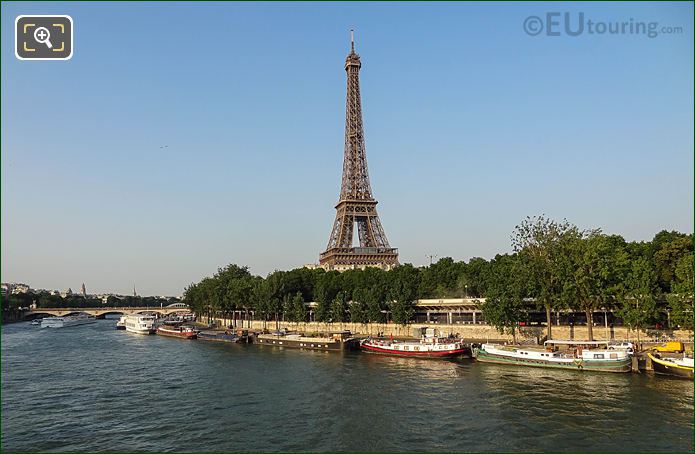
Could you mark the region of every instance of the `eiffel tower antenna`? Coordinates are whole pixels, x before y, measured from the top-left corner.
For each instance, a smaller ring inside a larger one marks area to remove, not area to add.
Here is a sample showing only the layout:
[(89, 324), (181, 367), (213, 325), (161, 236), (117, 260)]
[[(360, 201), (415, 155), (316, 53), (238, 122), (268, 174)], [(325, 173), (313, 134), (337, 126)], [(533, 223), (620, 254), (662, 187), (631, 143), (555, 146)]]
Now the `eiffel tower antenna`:
[[(398, 250), (390, 246), (376, 210), (377, 201), (373, 197), (368, 173), (362, 115), (359, 76), (361, 65), (360, 57), (354, 50), (354, 31), (351, 29), (351, 53), (347, 56), (344, 68), (347, 76), (347, 86), (344, 155), (341, 188), (338, 204), (336, 206), (336, 215), (326, 251), (320, 254), (319, 263), (324, 269), (341, 271), (348, 269), (372, 266), (388, 269), (398, 265)], [(357, 224), (359, 247), (352, 247), (355, 223)]]

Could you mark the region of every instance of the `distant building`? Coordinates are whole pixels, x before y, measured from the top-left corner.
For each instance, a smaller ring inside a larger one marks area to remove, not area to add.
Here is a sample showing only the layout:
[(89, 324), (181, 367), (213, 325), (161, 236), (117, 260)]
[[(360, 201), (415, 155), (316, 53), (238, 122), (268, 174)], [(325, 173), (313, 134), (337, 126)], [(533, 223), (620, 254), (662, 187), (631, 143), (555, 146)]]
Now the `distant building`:
[(81, 288), (81, 293), (84, 298), (86, 298), (87, 297), (85, 284), (83, 282)]

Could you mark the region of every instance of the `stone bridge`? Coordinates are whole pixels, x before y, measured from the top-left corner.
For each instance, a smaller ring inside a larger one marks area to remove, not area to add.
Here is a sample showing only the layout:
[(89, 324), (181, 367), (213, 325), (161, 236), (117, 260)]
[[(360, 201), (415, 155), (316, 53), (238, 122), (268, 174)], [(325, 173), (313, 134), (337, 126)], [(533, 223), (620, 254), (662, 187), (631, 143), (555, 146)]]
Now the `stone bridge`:
[(156, 313), (162, 315), (174, 314), (184, 312), (189, 312), (186, 307), (158, 307), (109, 307), (87, 308), (38, 308), (23, 312), (23, 319), (32, 319), (38, 316), (62, 316), (71, 315), (79, 313), (85, 313), (100, 318), (105, 318), (106, 315), (113, 314), (120, 314), (125, 315), (142, 313), (146, 312), (151, 313)]

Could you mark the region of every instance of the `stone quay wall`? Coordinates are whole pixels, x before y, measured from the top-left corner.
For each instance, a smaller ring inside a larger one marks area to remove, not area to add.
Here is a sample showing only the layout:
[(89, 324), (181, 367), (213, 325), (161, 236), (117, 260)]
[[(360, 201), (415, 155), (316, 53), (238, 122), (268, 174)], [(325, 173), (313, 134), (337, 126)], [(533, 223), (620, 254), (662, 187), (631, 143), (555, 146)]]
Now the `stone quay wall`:
[[(513, 336), (501, 334), (493, 326), (481, 324), (432, 324), (415, 323), (404, 326), (392, 323), (384, 324), (373, 323), (363, 324), (346, 322), (340, 323), (307, 322), (299, 323), (281, 321), (278, 327), (307, 333), (343, 330), (349, 330), (353, 333), (364, 336), (382, 333), (386, 336), (403, 337), (411, 336), (414, 328), (431, 327), (437, 329), (440, 335), (458, 334), (462, 339), (480, 341), (498, 341), (509, 342), (513, 341)], [(626, 327), (613, 327), (606, 330), (604, 326), (594, 326), (593, 331), (594, 340), (622, 340), (646, 342), (659, 339), (678, 340), (687, 343), (693, 343), (693, 333), (688, 331), (643, 331), (639, 333)], [(588, 331), (587, 326), (575, 326), (553, 325), (552, 330), (552, 338), (557, 339), (569, 339), (584, 340), (588, 339)], [(516, 337), (517, 342), (529, 343), (538, 341), (545, 336), (545, 326), (536, 326), (532, 327), (522, 327)], [(235, 327), (256, 330), (268, 329), (273, 331), (276, 326), (276, 321), (263, 322), (258, 320), (244, 321), (237, 319)], [(214, 318), (213, 322), (224, 327), (232, 325), (232, 319)]]

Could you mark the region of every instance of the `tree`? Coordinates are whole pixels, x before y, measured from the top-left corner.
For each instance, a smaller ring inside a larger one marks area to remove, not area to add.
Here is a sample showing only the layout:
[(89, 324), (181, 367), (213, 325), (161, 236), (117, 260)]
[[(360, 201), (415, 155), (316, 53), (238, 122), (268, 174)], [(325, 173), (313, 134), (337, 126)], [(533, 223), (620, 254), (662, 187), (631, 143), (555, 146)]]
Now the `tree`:
[(485, 302), (480, 305), (486, 322), (495, 327), (501, 334), (511, 334), (516, 342), (516, 333), (520, 322), (528, 318), (527, 310), (528, 306), (524, 300), (526, 277), (524, 273), (526, 269), (521, 262), (522, 258), (517, 255), (498, 255), (489, 263), (486, 286), (487, 290)]
[(272, 311), (271, 300), (272, 294), (269, 282), (263, 279), (260, 279), (256, 281), (255, 280), (252, 291), (252, 296), (253, 306), (258, 315), (260, 316), (263, 321), (263, 329), (265, 329), (268, 318)]
[(306, 320), (307, 313), (304, 299), (301, 292), (296, 292), (292, 300), (292, 309), (291, 311), (292, 321), (297, 322), (295, 323), (305, 322)]
[(675, 280), (675, 271), (678, 261), (685, 255), (692, 253), (693, 249), (693, 242), (692, 237), (672, 232), (668, 234), (662, 232), (656, 236), (654, 241), (659, 248), (654, 251), (653, 260), (654, 264), (659, 286), (662, 292), (666, 292), (670, 291), (672, 282)]
[(385, 292), (381, 291), (381, 289), (374, 287), (366, 291), (366, 311), (368, 320), (374, 323), (384, 323), (386, 318), (384, 313), (385, 309), (384, 303), (385, 299)]
[(570, 234), (566, 239), (566, 252), (564, 256), (565, 274), (563, 289), (563, 295), (566, 305), (576, 310), (583, 311), (586, 315), (589, 340), (593, 340), (593, 312), (601, 307), (606, 308), (614, 304), (614, 296), (617, 291), (630, 260), (624, 249), (624, 240), (618, 236), (605, 236), (599, 230)]
[(336, 296), (332, 302), (330, 308), (330, 316), (331, 322), (336, 322), (341, 323), (346, 321), (347, 309), (347, 292), (341, 290)]
[(270, 298), (269, 301), (269, 307), (270, 311), (274, 316), (276, 330), (279, 330), (280, 315), (281, 315), (284, 306), (283, 301), (286, 295), (285, 290), (286, 285), (284, 272), (280, 271), (275, 271), (269, 275), (266, 279), (268, 286)]
[(693, 296), (695, 284), (693, 265), (693, 254), (691, 253), (682, 256), (677, 263), (674, 272), (674, 281), (672, 282), (671, 293), (667, 295), (668, 308), (670, 312), (670, 324), (693, 332), (693, 316), (694, 312), (693, 301)]
[(486, 294), (486, 289), (485, 285), (487, 270), (489, 266), (489, 262), (482, 258), (478, 257), (473, 257), (464, 268), (464, 272), (467, 282), (467, 288), (464, 288), (467, 297), (481, 297)]
[(405, 264), (396, 268), (389, 273), (390, 280), (388, 293), (390, 302), (390, 307), (394, 323), (404, 325), (408, 324), (414, 315), (414, 302), (417, 297), (417, 291), (419, 284), (419, 277), (418, 270), (414, 268), (411, 264)]
[(516, 227), (512, 237), (512, 247), (523, 258), (522, 262), (526, 268), (525, 272), (534, 286), (532, 294), (539, 306), (546, 309), (547, 339), (552, 339), (551, 311), (559, 308), (563, 301), (562, 294), (564, 285), (562, 265), (567, 239), (578, 235), (577, 227), (565, 221), (557, 222), (538, 215), (538, 217), (527, 217), (521, 224)]
[(352, 301), (349, 305), (350, 321), (354, 323), (360, 323), (364, 324), (369, 322), (366, 303), (368, 290), (361, 287), (354, 290)]
[(315, 314), (316, 321), (327, 322), (331, 320), (331, 305), (339, 290), (340, 275), (337, 271), (323, 272), (317, 276), (317, 281), (314, 287), (314, 298), (318, 305)]
[(658, 315), (657, 300), (658, 288), (657, 277), (655, 272), (649, 261), (644, 257), (640, 257), (633, 261), (630, 271), (625, 281), (624, 289), (620, 298), (622, 303), (618, 311), (618, 314), (630, 328), (637, 331), (639, 340), (639, 334), (643, 327), (655, 319)]

